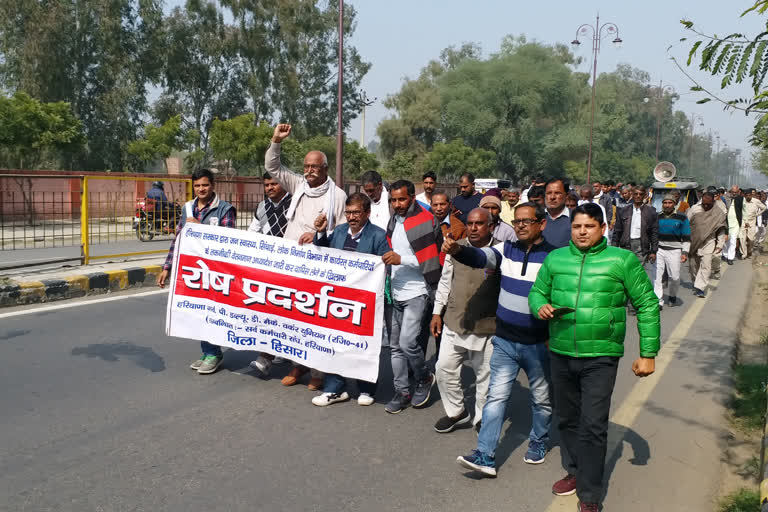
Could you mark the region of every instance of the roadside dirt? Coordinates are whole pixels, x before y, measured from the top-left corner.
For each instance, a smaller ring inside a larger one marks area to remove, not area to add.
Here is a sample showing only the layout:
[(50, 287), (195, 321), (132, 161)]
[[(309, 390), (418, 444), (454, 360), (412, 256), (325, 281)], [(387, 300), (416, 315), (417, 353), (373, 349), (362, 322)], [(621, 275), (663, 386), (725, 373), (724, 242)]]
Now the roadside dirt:
[[(738, 342), (734, 349), (734, 364), (768, 364), (768, 248), (764, 246), (762, 253), (753, 257), (754, 276), (747, 308), (743, 314)], [(748, 432), (740, 428), (728, 417), (729, 430), (724, 443), (724, 451), (721, 458), (722, 472), (722, 479), (719, 493), (721, 497), (742, 488), (757, 489), (761, 480), (761, 455), (762, 431)]]

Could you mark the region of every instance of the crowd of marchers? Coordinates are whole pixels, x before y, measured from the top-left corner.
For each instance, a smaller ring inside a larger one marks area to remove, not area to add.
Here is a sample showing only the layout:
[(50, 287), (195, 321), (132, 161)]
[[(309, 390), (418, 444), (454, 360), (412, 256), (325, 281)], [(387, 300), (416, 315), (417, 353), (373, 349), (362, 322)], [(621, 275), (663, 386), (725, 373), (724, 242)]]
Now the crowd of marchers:
[[(532, 423), (524, 463), (541, 464), (549, 452), (552, 417), (557, 418), (565, 476), (552, 485), (554, 495), (578, 494), (580, 511), (598, 511), (602, 500), (610, 402), (624, 345), (627, 316), (636, 314), (640, 355), (630, 367), (638, 378), (653, 374), (660, 345), (660, 318), (663, 307), (679, 305), (681, 263), (688, 262), (694, 294), (705, 298), (711, 279), (720, 279), (720, 262), (750, 257), (766, 235), (766, 193), (734, 186), (727, 194), (713, 187), (701, 191), (699, 202), (689, 206), (675, 191), (664, 195), (659, 213), (649, 203), (649, 194), (644, 185), (601, 183), (572, 188), (566, 179), (534, 180), (528, 188), (476, 192), (472, 174), (461, 176), (460, 193), (454, 197), (436, 189), (437, 177), (432, 171), (423, 175), (423, 192), (417, 195), (414, 183), (401, 179), (386, 186), (378, 172), (368, 171), (361, 178), (362, 191), (347, 195), (328, 175), (328, 159), (320, 150), (307, 153), (300, 174), (281, 165), (281, 143), (291, 134), (291, 125), (277, 125), (265, 158), (265, 198), (254, 213), (249, 230), (298, 242), (380, 256), (387, 269), (382, 347), (392, 366), (394, 396), (383, 408), (390, 415), (428, 406), (435, 383), (445, 412), (433, 428), (443, 434), (464, 426), (477, 430), (477, 447), (456, 459), (460, 465), (487, 476), (496, 476), (495, 452), (507, 413), (508, 398), (521, 369), (529, 382)], [(347, 379), (293, 363), (281, 384), (291, 386), (308, 377), (308, 389), (319, 393), (310, 400), (321, 407), (348, 401), (356, 388), (358, 405), (373, 406), (377, 390), (390, 383), (360, 381), (348, 388)], [(192, 175), (195, 198), (186, 204), (177, 232), (188, 222), (235, 227), (236, 210), (215, 193), (215, 174), (203, 168)], [(222, 347), (201, 341), (202, 356), (190, 366), (200, 374), (213, 374), (223, 362)], [(475, 408), (471, 412), (465, 403), (460, 371), (466, 363), (475, 373)], [(274, 365), (288, 363), (262, 352), (250, 364), (261, 377), (268, 378)], [(174, 240), (157, 284), (166, 285), (173, 260)]]

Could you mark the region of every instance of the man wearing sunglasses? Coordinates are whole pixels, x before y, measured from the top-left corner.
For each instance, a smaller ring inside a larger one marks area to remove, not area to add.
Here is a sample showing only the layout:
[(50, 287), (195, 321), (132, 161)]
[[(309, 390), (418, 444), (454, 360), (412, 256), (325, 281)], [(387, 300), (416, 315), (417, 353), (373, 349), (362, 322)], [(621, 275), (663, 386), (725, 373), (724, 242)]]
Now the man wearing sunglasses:
[(491, 373), (487, 400), (482, 412), (482, 423), (479, 432), (477, 448), (468, 455), (456, 458), (459, 464), (487, 476), (496, 476), (495, 452), (506, 416), (506, 406), (520, 369), (525, 370), (529, 383), (532, 408), (532, 428), (529, 435), (529, 445), (523, 461), (530, 464), (543, 464), (547, 453), (552, 412), (547, 374), (549, 362), (546, 342), (548, 335), (546, 322), (535, 317), (528, 307), (528, 294), (547, 255), (555, 248), (543, 239), (543, 232), (547, 223), (545, 210), (542, 206), (529, 202), (516, 206), (513, 226), (519, 239), (515, 242), (506, 241), (491, 248), (480, 248), (461, 246), (453, 240), (445, 239), (442, 250), (451, 255), (454, 261), (475, 268), (483, 268), (501, 273), (501, 286), (496, 314), (496, 327), (490, 364)]

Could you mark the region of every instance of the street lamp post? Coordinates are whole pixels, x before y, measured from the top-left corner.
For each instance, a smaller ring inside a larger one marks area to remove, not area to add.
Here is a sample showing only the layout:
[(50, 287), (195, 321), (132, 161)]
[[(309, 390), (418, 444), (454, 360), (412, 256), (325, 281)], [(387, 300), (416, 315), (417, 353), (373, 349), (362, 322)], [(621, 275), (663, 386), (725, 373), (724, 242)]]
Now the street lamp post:
[(698, 120), (700, 126), (704, 126), (703, 119), (701, 115), (692, 112), (691, 117), (691, 135), (689, 151), (689, 172), (692, 173), (693, 169), (692, 162), (693, 164), (693, 154), (694, 136), (695, 124)]
[(361, 135), (360, 144), (362, 148), (365, 148), (365, 121), (366, 107), (373, 105), (376, 102), (377, 98), (369, 99), (364, 91), (362, 91), (361, 94), (362, 111), (361, 118)]
[(342, 172), (343, 166), (343, 103), (342, 99), (343, 85), (343, 23), (344, 1), (339, 0), (338, 38), (338, 59), (337, 100), (337, 143), (336, 166), (336, 185), (343, 188), (343, 176)]
[[(595, 110), (597, 57), (600, 51), (602, 39), (610, 35), (616, 35), (612, 42), (618, 46), (623, 42), (619, 37), (619, 27), (613, 23), (604, 23), (601, 27), (599, 14), (598, 13), (595, 25), (583, 24), (577, 30), (576, 37), (571, 44), (575, 47), (580, 45), (579, 37), (587, 35), (591, 29), (592, 33), (593, 73), (592, 86), (591, 109), (589, 144), (587, 176), (587, 183), (591, 183), (591, 168), (593, 137)], [(605, 28), (605, 33), (602, 32)]]
[(658, 101), (657, 110), (657, 130), (656, 153), (656, 162), (659, 163), (660, 140), (661, 118), (662, 100), (663, 102), (664, 93), (675, 94), (676, 90), (671, 85), (663, 86), (663, 82), (660, 80)]

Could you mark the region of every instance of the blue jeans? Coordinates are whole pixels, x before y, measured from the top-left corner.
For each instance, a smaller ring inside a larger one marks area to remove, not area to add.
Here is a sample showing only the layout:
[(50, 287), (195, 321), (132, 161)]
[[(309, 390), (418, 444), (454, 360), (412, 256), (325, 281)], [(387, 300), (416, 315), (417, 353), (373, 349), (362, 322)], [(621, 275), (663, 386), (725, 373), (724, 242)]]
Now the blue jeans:
[(212, 356), (223, 357), (223, 353), (221, 347), (210, 343), (205, 341), (201, 341), (201, 346), (202, 352), (204, 356)]
[(429, 373), (425, 360), (425, 351), (429, 336), (429, 324), (431, 319), (432, 301), (428, 295), (422, 295), (403, 301), (394, 300), (390, 336), (391, 361), (394, 379), (394, 386), (397, 393), (408, 394), (410, 387), (408, 372), (409, 366), (413, 373), (415, 381), (419, 382), (428, 377)]
[(506, 406), (520, 369), (524, 370), (528, 378), (531, 395), (532, 427), (529, 436), (530, 441), (548, 442), (552, 413), (552, 409), (547, 378), (549, 370), (549, 354), (545, 343), (530, 345), (518, 343), (494, 336), (493, 341), (493, 352), (490, 362), (490, 380), (488, 396), (482, 414), (482, 424), (478, 439), (478, 450), (493, 458), (500, 436), (506, 414)]
[[(347, 379), (337, 374), (324, 374), (324, 384), (323, 393), (332, 393), (341, 394), (346, 389), (347, 383)], [(361, 380), (357, 380), (358, 386), (360, 393), (366, 393), (371, 396), (375, 396), (377, 384)]]

